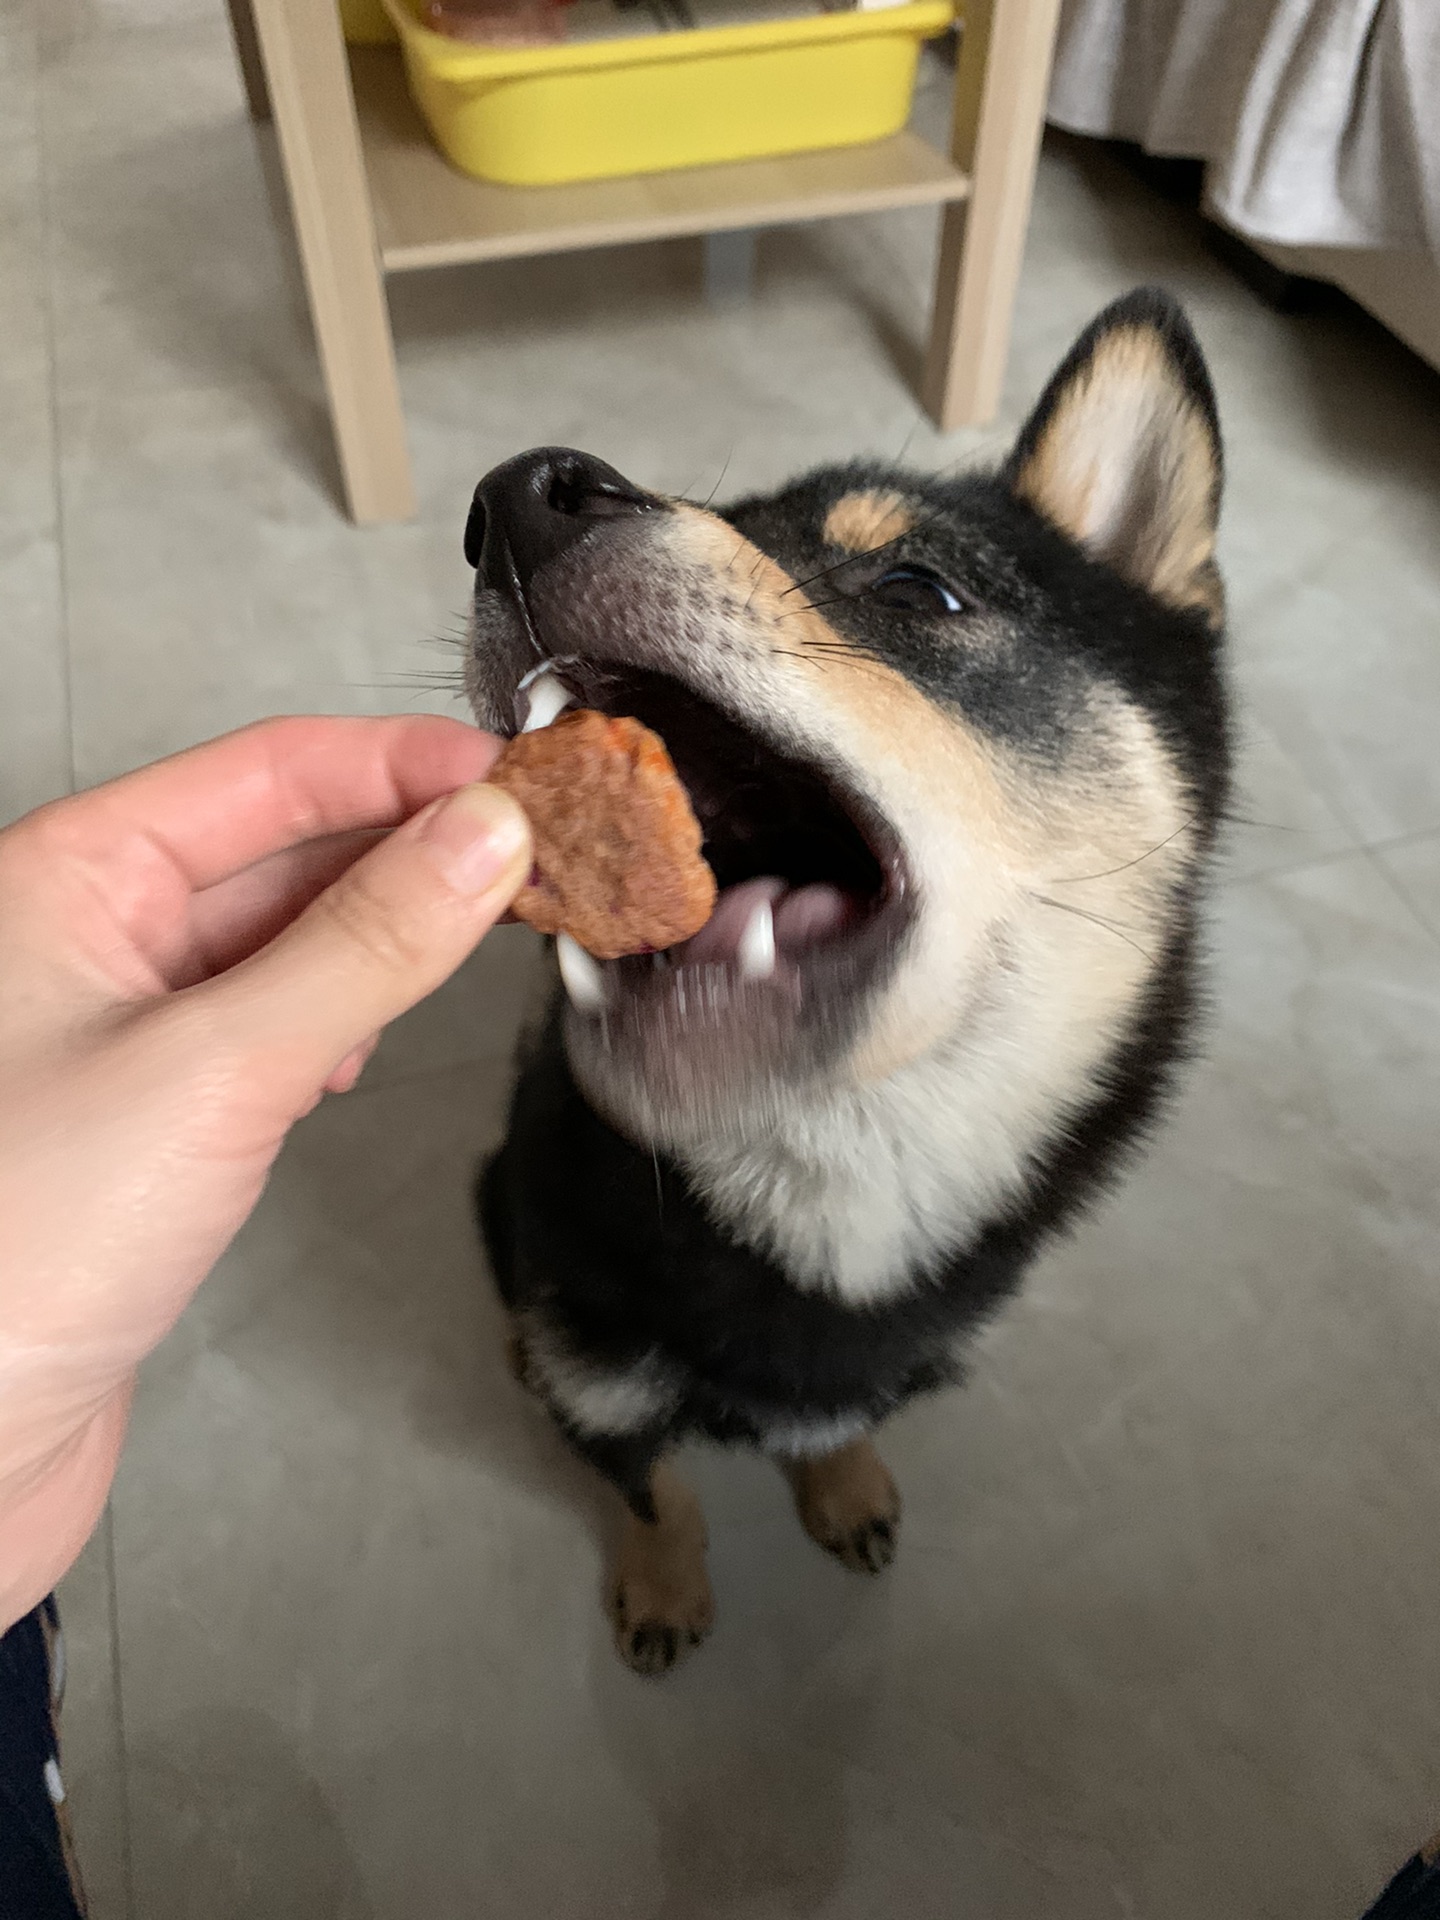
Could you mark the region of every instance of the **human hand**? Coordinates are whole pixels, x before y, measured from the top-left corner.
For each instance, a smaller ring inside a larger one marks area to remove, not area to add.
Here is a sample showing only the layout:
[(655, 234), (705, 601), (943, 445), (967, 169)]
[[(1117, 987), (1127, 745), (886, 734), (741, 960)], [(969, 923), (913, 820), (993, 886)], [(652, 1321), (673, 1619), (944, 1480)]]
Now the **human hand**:
[(530, 868), (529, 830), (514, 801), (482, 781), (500, 744), (457, 722), (417, 717), (391, 720), (295, 719), (266, 722), (34, 813), (0, 835), (0, 1631), (42, 1598), (77, 1554), (102, 1509), (120, 1449), (135, 1367), (165, 1334), (257, 1201), (287, 1130), (324, 1095), (353, 1085), (381, 1027), (442, 983), (504, 911)]

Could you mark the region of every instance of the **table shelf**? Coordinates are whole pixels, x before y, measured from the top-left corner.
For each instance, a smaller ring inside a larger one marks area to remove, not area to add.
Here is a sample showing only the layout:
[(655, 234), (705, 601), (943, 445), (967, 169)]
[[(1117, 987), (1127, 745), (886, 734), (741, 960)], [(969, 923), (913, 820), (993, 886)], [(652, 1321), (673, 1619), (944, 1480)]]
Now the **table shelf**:
[[(441, 158), (410, 99), (398, 49), (345, 47), (335, 0), (228, 0), (250, 110), (258, 120), (273, 117), (334, 427), (347, 505), (360, 524), (409, 518), (416, 506), (384, 280), (401, 272), (690, 235), (727, 235), (779, 224), (929, 205), (939, 212), (940, 239), (921, 387), (922, 402), (942, 430), (992, 418), (999, 403), (1060, 0), (964, 0), (948, 154), (907, 131), (880, 142), (770, 159), (554, 187), (509, 187), (467, 179)], [(714, 294), (731, 285), (746, 248), (737, 241), (715, 244), (708, 256)]]
[(474, 180), (455, 170), (437, 151), (407, 91), (401, 58), (392, 48), (350, 50), (351, 77), (381, 261), (388, 273), (963, 200), (970, 180), (945, 155), (908, 130), (878, 143), (670, 172), (548, 187), (514, 187)]

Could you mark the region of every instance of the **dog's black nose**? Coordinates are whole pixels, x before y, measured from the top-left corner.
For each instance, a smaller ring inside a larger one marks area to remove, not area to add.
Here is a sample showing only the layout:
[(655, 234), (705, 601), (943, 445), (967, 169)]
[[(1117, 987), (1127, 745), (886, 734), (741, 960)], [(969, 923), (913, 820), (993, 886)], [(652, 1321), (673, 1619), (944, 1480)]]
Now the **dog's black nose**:
[(477, 569), (485, 586), (513, 592), (523, 590), (539, 569), (582, 539), (598, 520), (650, 511), (661, 504), (655, 497), (642, 493), (605, 462), (569, 448), (536, 448), (493, 468), (477, 486), (465, 532), (464, 547), (466, 562)]

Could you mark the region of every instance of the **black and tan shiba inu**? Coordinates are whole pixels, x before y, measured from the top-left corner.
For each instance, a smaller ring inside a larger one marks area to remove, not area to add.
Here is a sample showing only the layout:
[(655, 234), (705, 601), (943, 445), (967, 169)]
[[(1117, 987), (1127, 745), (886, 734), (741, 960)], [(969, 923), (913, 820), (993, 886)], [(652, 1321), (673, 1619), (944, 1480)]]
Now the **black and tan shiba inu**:
[(1196, 341), (1172, 300), (1148, 290), (1118, 301), (1079, 339), (998, 474), (945, 479), (865, 465), (825, 469), (721, 513), (647, 493), (588, 455), (548, 448), (507, 462), (478, 487), (465, 545), (477, 577), (469, 680), (478, 719), (502, 733), (549, 718), (567, 700), (643, 719), (663, 736), (693, 800), (722, 893), (711, 923), (680, 949), (601, 965), (561, 939), (566, 988), (523, 1065), (504, 1146), (481, 1180), (481, 1219), (525, 1380), (630, 1508), (611, 1591), (620, 1652), (639, 1671), (661, 1672), (703, 1638), (713, 1619), (701, 1512), (665, 1456), (689, 1434), (758, 1446), (786, 1464), (806, 1529), (849, 1566), (877, 1571), (894, 1553), (900, 1499), (868, 1435), (905, 1400), (957, 1378), (968, 1338), (1146, 1130), (1184, 1045), (1193, 999), (1197, 904), (1227, 785), (1227, 730), (1215, 540), (1221, 461), (1213, 394)]

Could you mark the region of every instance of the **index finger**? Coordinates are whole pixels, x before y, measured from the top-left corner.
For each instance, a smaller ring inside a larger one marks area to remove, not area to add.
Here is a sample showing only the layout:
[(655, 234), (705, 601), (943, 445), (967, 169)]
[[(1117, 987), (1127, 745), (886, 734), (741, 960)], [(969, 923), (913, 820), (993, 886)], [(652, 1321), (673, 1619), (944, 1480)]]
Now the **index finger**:
[(203, 890), (288, 847), (319, 837), (358, 829), (393, 827), (438, 796), (486, 776), (502, 743), (461, 722), (437, 717), (351, 718), (306, 716), (263, 721), (56, 804), (45, 812), (66, 854), (138, 874), (158, 858), (187, 893)]

